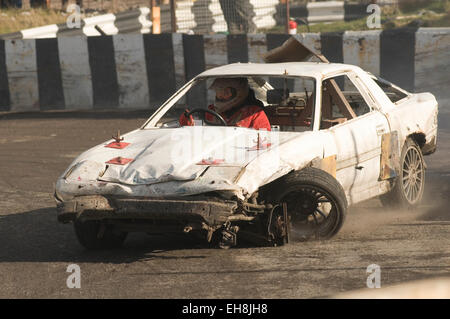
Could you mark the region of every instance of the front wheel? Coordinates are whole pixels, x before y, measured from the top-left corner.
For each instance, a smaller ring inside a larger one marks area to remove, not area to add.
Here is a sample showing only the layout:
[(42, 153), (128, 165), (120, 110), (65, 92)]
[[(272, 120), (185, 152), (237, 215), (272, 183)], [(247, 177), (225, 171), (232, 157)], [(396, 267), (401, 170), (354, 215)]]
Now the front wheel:
[(117, 248), (121, 246), (125, 240), (127, 236), (127, 232), (119, 232), (114, 230), (111, 225), (105, 224), (99, 221), (84, 221), (76, 220), (74, 223), (75, 232), (79, 242), (84, 247), (89, 250), (112, 249)]
[(333, 176), (322, 170), (316, 168), (308, 167), (298, 171), (294, 172), (281, 178), (272, 189), (274, 193), (272, 203), (277, 204), (286, 203), (287, 207), (290, 232), (290, 239), (296, 241), (303, 241), (311, 238), (322, 239), (328, 239), (332, 237), (339, 231), (343, 224), (346, 214), (347, 206), (347, 202), (344, 190), (340, 184)]

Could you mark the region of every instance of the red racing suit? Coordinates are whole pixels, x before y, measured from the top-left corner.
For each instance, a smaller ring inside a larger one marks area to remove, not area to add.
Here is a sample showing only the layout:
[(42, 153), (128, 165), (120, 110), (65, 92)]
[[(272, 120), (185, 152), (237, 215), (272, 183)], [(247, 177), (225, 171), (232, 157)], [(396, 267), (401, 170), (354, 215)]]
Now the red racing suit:
[[(219, 114), (222, 116), (229, 126), (234, 126), (250, 128), (260, 130), (260, 129), (269, 131), (271, 130), (270, 123), (262, 107), (255, 105), (246, 105), (240, 107), (235, 111), (230, 114), (229, 115), (230, 111)], [(194, 121), (192, 117), (187, 118), (184, 113), (180, 116), (179, 121), (181, 126), (194, 126)], [(212, 115), (207, 113), (205, 115), (207, 121), (213, 122), (218, 120)], [(211, 110), (215, 111), (214, 105), (210, 105), (207, 107)]]

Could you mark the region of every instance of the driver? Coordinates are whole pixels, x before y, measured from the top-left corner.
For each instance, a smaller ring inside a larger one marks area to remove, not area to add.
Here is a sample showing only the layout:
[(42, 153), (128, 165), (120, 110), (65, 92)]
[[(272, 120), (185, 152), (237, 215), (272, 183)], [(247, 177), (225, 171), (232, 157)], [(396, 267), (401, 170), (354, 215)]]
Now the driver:
[[(270, 131), (271, 129), (269, 121), (263, 109), (263, 103), (256, 98), (253, 90), (249, 86), (247, 78), (216, 78), (209, 88), (215, 90), (216, 95), (214, 105), (209, 105), (207, 108), (218, 113), (222, 116), (229, 126), (234, 126), (265, 130)], [(194, 126), (194, 121), (192, 115), (186, 117), (189, 111), (187, 110), (180, 116), (179, 121), (181, 126)], [(213, 115), (205, 112), (205, 120), (210, 122), (221, 123)]]

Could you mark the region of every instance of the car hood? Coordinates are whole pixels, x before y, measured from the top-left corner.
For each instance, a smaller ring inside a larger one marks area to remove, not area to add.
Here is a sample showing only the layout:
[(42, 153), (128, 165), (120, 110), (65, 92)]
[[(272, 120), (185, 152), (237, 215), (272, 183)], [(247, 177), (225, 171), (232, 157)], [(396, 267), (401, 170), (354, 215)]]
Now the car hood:
[[(124, 135), (123, 143), (129, 143), (125, 148), (119, 149), (108, 147), (111, 140), (92, 148), (79, 156), (58, 180), (56, 190), (65, 197), (93, 194), (107, 194), (141, 196), (174, 196), (198, 194), (213, 191), (230, 191), (242, 198), (254, 192), (261, 186), (295, 169), (299, 169), (315, 158), (323, 156), (322, 132), (269, 132), (237, 127), (200, 127), (139, 129)], [(122, 158), (122, 165), (110, 162), (118, 157)]]
[[(69, 175), (77, 180), (98, 180), (133, 185), (152, 184), (176, 180), (177, 181), (193, 180), (200, 176), (209, 166), (234, 167), (243, 167), (265, 149), (256, 150), (258, 135), (262, 146), (266, 145), (271, 138), (271, 132), (261, 132), (246, 128), (232, 127), (183, 127), (171, 129), (140, 129), (124, 135), (122, 143), (129, 143), (126, 147), (119, 149), (108, 147), (113, 140), (108, 141), (97, 146), (84, 153), (75, 160), (72, 166), (76, 166)], [(124, 164), (116, 163), (119, 156)]]

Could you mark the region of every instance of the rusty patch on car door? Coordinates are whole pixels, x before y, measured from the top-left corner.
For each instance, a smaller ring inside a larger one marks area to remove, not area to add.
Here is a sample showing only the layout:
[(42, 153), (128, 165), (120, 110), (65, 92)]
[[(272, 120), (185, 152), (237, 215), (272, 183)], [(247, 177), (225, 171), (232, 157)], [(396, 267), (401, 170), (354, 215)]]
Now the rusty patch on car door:
[(380, 168), (380, 180), (384, 180), (396, 177), (400, 171), (400, 167), (398, 139), (398, 134), (397, 130), (392, 132), (383, 134), (382, 137), (381, 147)]
[(322, 158), (317, 158), (312, 161), (312, 167), (314, 167), (322, 170), (330, 174), (331, 175), (336, 178), (336, 155), (332, 155), (321, 159)]

